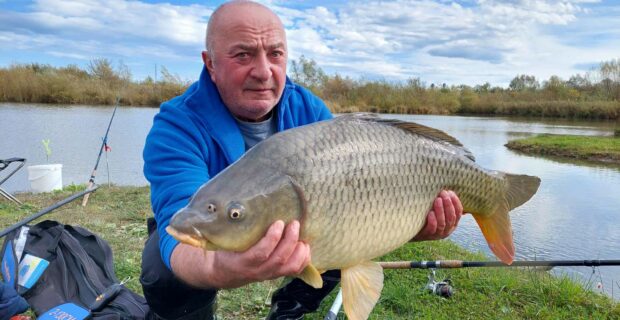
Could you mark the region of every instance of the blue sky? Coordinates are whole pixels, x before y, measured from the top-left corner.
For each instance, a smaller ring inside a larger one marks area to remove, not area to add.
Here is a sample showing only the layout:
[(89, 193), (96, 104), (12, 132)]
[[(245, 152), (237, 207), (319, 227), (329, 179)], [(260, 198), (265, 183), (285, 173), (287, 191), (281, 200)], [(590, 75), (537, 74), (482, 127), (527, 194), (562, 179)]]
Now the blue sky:
[[(544, 80), (555, 74), (565, 79), (577, 73), (583, 74), (601, 62), (620, 58), (620, 1), (572, 0), (524, 0), (498, 1), (492, 0), (462, 1), (429, 0), (351, 1), (296, 0), (292, 1), (261, 1), (279, 15), (286, 27), (290, 59), (297, 59), (301, 54), (313, 59), (329, 74), (339, 74), (357, 78), (397, 81), (418, 77), (427, 84), (437, 83), (477, 85), (487, 82), (505, 87), (516, 74), (528, 74)], [(43, 63), (59, 66), (74, 64), (84, 67), (93, 59), (106, 58), (117, 64), (121, 61), (129, 67), (134, 78), (140, 80), (164, 67), (186, 80), (196, 80), (202, 67), (200, 53), (203, 49), (206, 24), (211, 13), (222, 1), (40, 0), (0, 0), (0, 67), (6, 67), (13, 63)]]

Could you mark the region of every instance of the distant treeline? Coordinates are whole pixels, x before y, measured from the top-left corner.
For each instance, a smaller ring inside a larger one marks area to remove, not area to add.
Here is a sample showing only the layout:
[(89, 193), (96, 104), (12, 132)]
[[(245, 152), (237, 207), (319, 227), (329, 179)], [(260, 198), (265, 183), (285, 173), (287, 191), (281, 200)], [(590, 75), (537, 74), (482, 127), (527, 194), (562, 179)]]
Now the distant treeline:
[(293, 79), (309, 88), (325, 100), (334, 112), (367, 111), (385, 113), (416, 114), (459, 114), (502, 115), (602, 119), (620, 119), (620, 59), (603, 62), (596, 68), (583, 75), (575, 75), (566, 81), (554, 75), (548, 80), (540, 82), (532, 75), (517, 75), (510, 83), (508, 88), (494, 87), (487, 83), (473, 87), (465, 85), (453, 86), (431, 84), (427, 85), (420, 78), (412, 78), (405, 82), (355, 80), (348, 77), (326, 75), (316, 63), (302, 56), (298, 61), (293, 61), (289, 70)]
[[(358, 80), (338, 75), (328, 75), (312, 60), (302, 56), (299, 60), (291, 62), (289, 72), (294, 81), (307, 87), (323, 99), (334, 112), (368, 111), (373, 112), (411, 114), (472, 114), (604, 119), (620, 119), (620, 59), (604, 62), (587, 73), (575, 75), (566, 80), (553, 76), (543, 82), (530, 75), (517, 75), (506, 88), (492, 86), (488, 83), (477, 86), (436, 84), (427, 84), (417, 77), (403, 82), (392, 82), (384, 80)], [(59, 67), (37, 64), (16, 64), (6, 68), (0, 68), (0, 101), (7, 102), (71, 104), (115, 104), (118, 96), (122, 105), (155, 106), (182, 93), (190, 84), (162, 67), (158, 80), (148, 77), (142, 81), (132, 81), (129, 69), (122, 63), (116, 67), (107, 59), (98, 59), (90, 62), (86, 71), (74, 65)]]
[(131, 74), (129, 68), (121, 62), (116, 68), (109, 59), (96, 59), (89, 63), (86, 71), (75, 65), (70, 65), (66, 67), (55, 67), (35, 63), (31, 64), (14, 64), (7, 68), (0, 68), (0, 101), (5, 102), (65, 104), (107, 105), (116, 104), (116, 100), (120, 98), (120, 104), (138, 106), (158, 106), (161, 102), (183, 93), (189, 84), (181, 80), (179, 76), (171, 73), (164, 67), (161, 68), (160, 77), (157, 81), (150, 77), (138, 82), (131, 80)]

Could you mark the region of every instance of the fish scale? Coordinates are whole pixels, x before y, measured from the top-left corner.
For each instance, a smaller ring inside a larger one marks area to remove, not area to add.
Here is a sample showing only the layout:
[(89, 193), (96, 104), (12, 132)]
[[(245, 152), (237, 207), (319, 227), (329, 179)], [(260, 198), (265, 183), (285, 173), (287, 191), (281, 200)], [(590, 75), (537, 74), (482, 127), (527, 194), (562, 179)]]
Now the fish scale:
[(413, 123), (382, 119), (365, 114), (352, 114), (278, 133), (258, 144), (237, 161), (200, 188), (187, 206), (175, 214), (166, 230), (180, 241), (209, 250), (245, 251), (261, 239), (271, 224), (277, 220), (288, 222), (300, 220), (300, 239), (309, 244), (312, 261), (298, 277), (315, 288), (322, 287), (321, 271), (341, 268), (344, 309), (350, 320), (366, 319), (378, 299), (383, 285), (382, 267), (371, 260), (386, 254), (412, 239), (422, 228), (434, 200), (443, 188), (457, 192), (465, 211), (472, 213), (491, 249), (504, 263), (511, 263), (515, 252), (508, 212), (531, 198), (540, 186), (540, 178), (488, 170), (480, 167), (473, 161), (473, 156), (454, 138), (438, 130)]
[[(313, 134), (300, 133), (289, 139), (305, 141), (301, 144), (306, 149), (315, 150), (323, 148), (331, 150), (330, 157), (321, 157), (319, 166), (314, 166), (313, 156), (321, 156), (324, 152), (300, 152), (292, 156), (297, 158), (286, 163), (295, 163), (295, 168), (284, 168), (288, 172), (297, 172), (291, 175), (304, 189), (315, 195), (309, 201), (307, 221), (311, 221), (307, 227), (316, 231), (305, 233), (308, 238), (319, 239), (311, 242), (313, 265), (322, 270), (353, 265), (374, 258), (399, 246), (414, 237), (423, 225), (430, 205), (442, 186), (439, 179), (427, 187), (423, 197), (414, 196), (414, 189), (422, 189), (418, 173), (424, 171), (427, 163), (424, 158), (416, 156), (416, 151), (433, 145), (416, 143), (407, 133), (395, 128), (383, 126), (382, 130), (370, 130), (361, 126), (332, 126), (325, 130), (318, 130)], [(337, 136), (337, 146), (322, 143), (318, 136)], [(331, 226), (328, 228), (312, 228), (311, 224)], [(332, 223), (333, 216), (341, 217), (336, 225)], [(346, 203), (348, 206), (334, 206), (333, 203)], [(358, 174), (364, 168), (366, 174)], [(312, 145), (312, 141), (317, 141), (317, 145)]]

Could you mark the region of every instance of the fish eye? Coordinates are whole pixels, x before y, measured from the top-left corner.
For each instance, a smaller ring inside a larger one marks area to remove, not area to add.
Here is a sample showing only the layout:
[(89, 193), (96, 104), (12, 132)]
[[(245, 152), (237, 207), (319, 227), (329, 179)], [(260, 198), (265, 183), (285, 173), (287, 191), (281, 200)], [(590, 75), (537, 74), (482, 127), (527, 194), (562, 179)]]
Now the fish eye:
[(211, 213), (215, 213), (216, 211), (216, 206), (214, 204), (210, 203), (207, 206), (207, 211)]
[(240, 204), (232, 204), (229, 208), (228, 212), (229, 214), (230, 219), (234, 220), (238, 220), (243, 217), (243, 213), (244, 209)]
[(240, 210), (238, 209), (231, 209), (230, 214), (231, 219), (233, 219), (235, 220), (240, 218), (241, 214)]

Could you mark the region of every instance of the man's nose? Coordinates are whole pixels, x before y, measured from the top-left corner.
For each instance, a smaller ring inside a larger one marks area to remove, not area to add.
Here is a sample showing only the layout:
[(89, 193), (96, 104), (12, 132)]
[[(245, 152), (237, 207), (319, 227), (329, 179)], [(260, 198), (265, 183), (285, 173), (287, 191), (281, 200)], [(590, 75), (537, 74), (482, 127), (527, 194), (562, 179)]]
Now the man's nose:
[(259, 55), (255, 60), (254, 65), (251, 72), (251, 76), (263, 82), (268, 80), (272, 77), (271, 63), (267, 57), (263, 55)]

